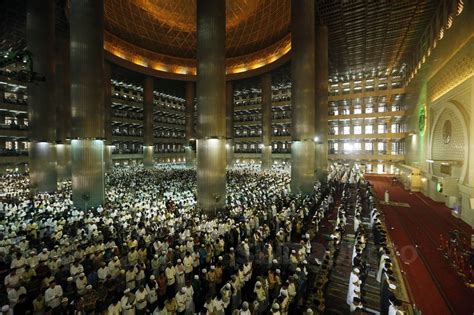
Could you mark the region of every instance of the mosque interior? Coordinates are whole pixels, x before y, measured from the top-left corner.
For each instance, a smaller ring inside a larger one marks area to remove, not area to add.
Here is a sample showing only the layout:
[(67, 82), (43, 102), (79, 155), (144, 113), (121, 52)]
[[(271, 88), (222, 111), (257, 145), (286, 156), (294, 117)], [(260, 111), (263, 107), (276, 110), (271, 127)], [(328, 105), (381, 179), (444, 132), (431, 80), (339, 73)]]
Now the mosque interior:
[(344, 314), (474, 314), (474, 254), (474, 59), (474, 0), (96, 0), (2, 0), (0, 18), (0, 314), (184, 314), (241, 315)]

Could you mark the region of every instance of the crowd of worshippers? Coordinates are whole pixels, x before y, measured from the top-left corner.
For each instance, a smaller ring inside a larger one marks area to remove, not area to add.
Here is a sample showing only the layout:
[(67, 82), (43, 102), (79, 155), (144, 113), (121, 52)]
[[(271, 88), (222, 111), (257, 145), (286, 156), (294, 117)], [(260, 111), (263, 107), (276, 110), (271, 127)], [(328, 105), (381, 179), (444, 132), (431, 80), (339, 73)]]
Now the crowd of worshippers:
[(381, 314), (388, 314), (390, 315), (403, 314), (401, 310), (401, 301), (396, 297), (397, 291), (396, 279), (392, 270), (392, 263), (390, 257), (390, 251), (387, 245), (386, 232), (381, 221), (380, 213), (374, 203), (374, 197), (371, 190), (367, 189), (364, 196), (358, 187), (356, 194), (356, 200), (354, 210), (354, 222), (355, 242), (352, 255), (352, 270), (350, 275), (346, 301), (350, 306), (350, 311), (355, 313), (363, 311), (365, 305), (362, 293), (366, 278), (368, 274), (367, 265), (364, 252), (368, 243), (367, 235), (366, 225), (362, 224), (362, 213), (364, 201), (370, 212), (369, 223), (367, 227), (372, 229), (373, 240), (376, 247), (379, 263), (376, 279), (380, 284), (380, 296)]
[[(115, 169), (107, 177), (107, 195), (103, 206), (85, 211), (76, 210), (72, 205), (70, 183), (62, 185), (57, 193), (30, 194), (28, 177), (22, 176), (10, 176), (1, 178), (0, 272), (4, 286), (1, 292), (2, 314), (196, 314), (319, 314), (324, 312), (324, 298), (321, 289), (327, 281), (329, 266), (345, 225), (340, 219), (322, 261), (315, 258), (312, 246), (320, 223), (334, 203), (333, 195), (340, 184), (334, 175), (326, 185), (315, 184), (314, 193), (308, 196), (291, 195), (289, 187), (290, 177), (287, 169), (258, 172), (251, 168), (242, 167), (228, 172), (227, 187), (227, 214), (210, 219), (196, 209), (195, 171), (177, 167), (162, 167), (149, 170), (137, 167)], [(380, 234), (378, 244), (383, 244)]]

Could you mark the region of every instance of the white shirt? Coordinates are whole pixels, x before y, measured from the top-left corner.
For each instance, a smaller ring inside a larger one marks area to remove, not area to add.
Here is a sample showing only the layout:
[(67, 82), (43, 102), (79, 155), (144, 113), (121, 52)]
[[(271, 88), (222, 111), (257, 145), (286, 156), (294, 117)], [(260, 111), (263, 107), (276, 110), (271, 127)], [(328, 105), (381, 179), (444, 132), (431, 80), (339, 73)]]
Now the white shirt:
[(63, 291), (60, 285), (55, 285), (55, 287), (53, 288), (48, 288), (45, 292), (45, 304), (51, 308), (55, 308), (59, 306), (63, 295)]
[[(137, 310), (140, 310), (145, 308), (147, 304), (147, 296), (148, 294), (145, 288), (143, 291), (139, 290), (138, 289), (135, 293), (136, 301), (136, 306)], [(141, 301), (143, 302), (140, 302)]]

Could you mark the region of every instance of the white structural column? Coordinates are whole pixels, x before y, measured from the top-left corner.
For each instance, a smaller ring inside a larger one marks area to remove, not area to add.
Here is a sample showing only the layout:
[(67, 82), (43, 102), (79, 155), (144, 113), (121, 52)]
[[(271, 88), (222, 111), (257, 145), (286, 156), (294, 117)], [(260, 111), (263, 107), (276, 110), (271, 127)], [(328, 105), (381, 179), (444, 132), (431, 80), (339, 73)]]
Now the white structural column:
[(197, 187), (198, 207), (211, 218), (219, 211), (225, 208), (226, 196), (226, 118), (225, 101), (226, 97), (225, 64), (225, 1), (219, 0), (197, 0), (197, 108), (198, 112), (197, 119)]
[(148, 168), (152, 168), (154, 165), (154, 158), (153, 154), (154, 148), (154, 135), (153, 112), (153, 96), (154, 82), (153, 77), (147, 76), (144, 83), (143, 97), (144, 115), (144, 134), (143, 157), (143, 161), (144, 167)]
[(45, 80), (35, 80), (28, 85), (29, 103), (28, 109), (29, 131), (30, 144), (29, 149), (30, 186), (31, 192), (49, 192), (56, 191), (57, 185), (56, 152), (55, 146), (56, 136), (56, 125), (55, 84), (55, 69), (54, 56), (55, 52), (54, 37), (54, 1), (50, 0), (41, 1), (29, 0), (27, 6), (27, 45), (32, 54), (33, 71)]
[(234, 103), (233, 94), (233, 85), (232, 81), (227, 81), (226, 86), (226, 138), (227, 142), (226, 143), (227, 165), (228, 169), (234, 165), (234, 156), (233, 121)]
[(315, 139), (316, 147), (316, 174), (319, 181), (326, 181), (327, 177), (328, 159), (328, 30), (326, 26), (318, 26), (315, 31), (316, 35), (315, 42), (315, 62), (316, 66), (315, 70), (316, 92), (316, 108), (315, 123), (316, 135)]
[(291, 178), (291, 189), (294, 194), (308, 194), (313, 192), (315, 163), (315, 145), (314, 141), (315, 131), (315, 32), (315, 13), (313, 0), (292, 0), (291, 5), (292, 56), (291, 69), (291, 73), (292, 85), (291, 89), (292, 113), (292, 142), (291, 153), (292, 157)]
[(71, 0), (70, 33), (70, 58), (72, 134), (71, 148), (72, 160), (72, 197), (74, 206), (80, 209), (86, 210), (91, 207), (95, 207), (102, 204), (105, 196), (104, 173), (104, 86), (103, 18), (104, 14), (103, 0), (86, 1), (80, 0)]
[(266, 74), (261, 77), (262, 101), (262, 145), (261, 149), (262, 157), (262, 169), (267, 170), (272, 168), (273, 161), (272, 160), (272, 92), (271, 83), (272, 81), (271, 74)]

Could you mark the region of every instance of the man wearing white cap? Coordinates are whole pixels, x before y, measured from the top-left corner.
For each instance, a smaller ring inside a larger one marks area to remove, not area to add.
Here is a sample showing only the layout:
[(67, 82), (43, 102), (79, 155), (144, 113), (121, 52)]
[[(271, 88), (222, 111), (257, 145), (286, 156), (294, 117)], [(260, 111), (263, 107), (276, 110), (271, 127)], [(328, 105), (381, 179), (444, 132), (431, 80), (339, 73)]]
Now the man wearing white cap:
[(119, 274), (121, 269), (121, 263), (118, 256), (115, 256), (108, 264), (108, 268), (112, 278), (116, 278)]
[(249, 303), (245, 301), (242, 304), (242, 308), (240, 310), (240, 315), (251, 315), (251, 313), (249, 309)]
[(185, 313), (187, 302), (188, 304), (187, 298), (188, 300), (188, 295), (186, 294), (186, 290), (183, 286), (178, 292), (175, 297), (177, 308), (177, 314), (179, 314), (181, 315)]
[(135, 308), (136, 300), (135, 296), (128, 287), (124, 292), (124, 296), (121, 299), (120, 304), (121, 302), (122, 311), (122, 315), (135, 315)]
[(271, 310), (271, 314), (274, 315), (278, 315), (282, 314), (280, 312), (280, 305), (278, 303), (274, 303), (272, 306)]
[(139, 314), (145, 314), (147, 305), (147, 298), (148, 294), (143, 285), (141, 285), (139, 289), (135, 292), (136, 304), (136, 313)]
[(2, 315), (14, 315), (13, 310), (9, 305), (3, 305), (1, 309)]
[(87, 278), (86, 278), (84, 273), (81, 273), (75, 282), (78, 294), (80, 295), (84, 295), (86, 290), (86, 285), (87, 287), (88, 282)]
[(45, 292), (45, 293), (44, 297), (46, 306), (47, 306), (54, 310), (55, 309), (60, 306), (61, 301), (63, 296), (63, 291), (60, 285), (57, 285), (55, 281), (53, 281), (55, 280), (51, 281), (49, 287)]

